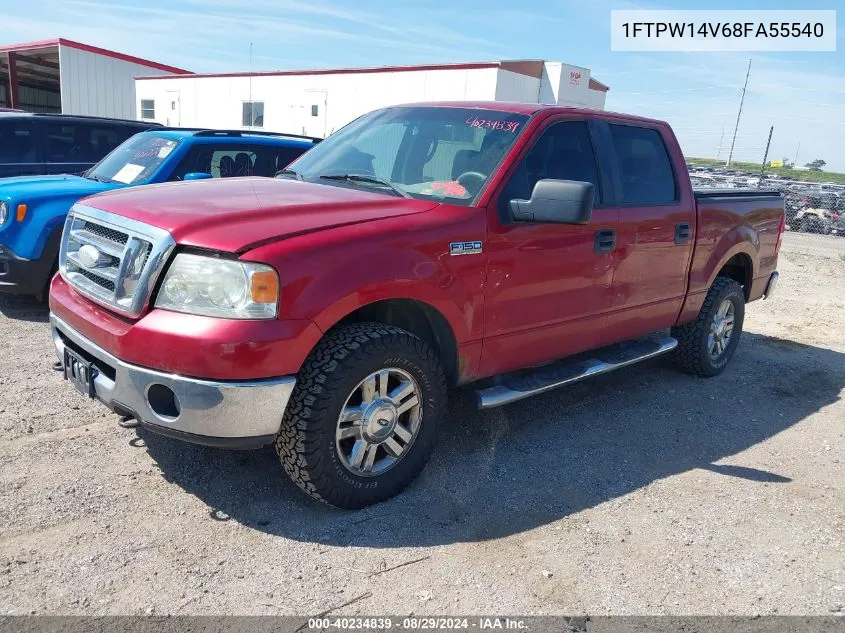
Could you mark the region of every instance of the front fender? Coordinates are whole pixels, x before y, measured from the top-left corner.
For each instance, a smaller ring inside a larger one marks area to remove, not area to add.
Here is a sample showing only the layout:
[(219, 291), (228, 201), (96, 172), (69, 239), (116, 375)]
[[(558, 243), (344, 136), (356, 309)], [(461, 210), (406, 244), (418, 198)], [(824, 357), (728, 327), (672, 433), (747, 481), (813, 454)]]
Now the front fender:
[[(72, 202), (63, 197), (59, 199), (42, 199), (28, 202), (22, 201), (13, 201), (13, 206), (10, 210), (10, 218), (0, 233), (0, 240), (20, 257), (32, 260), (41, 259), (44, 254), (44, 250), (52, 235), (61, 230)], [(19, 223), (15, 216), (16, 208), (19, 203), (27, 203), (27, 211), (23, 221)]]
[(413, 299), (429, 305), (445, 317), (452, 329), (458, 345), (481, 340), (483, 323), (481, 309), (486, 268), (486, 255), (449, 256), (449, 242), (484, 239), (485, 233), (484, 215), (476, 208), (450, 207), (443, 213), (434, 211), (415, 215), (346, 226), (295, 237), (249, 251), (242, 259), (272, 263), (280, 273), (281, 288), (280, 318), (312, 320), (322, 331), (326, 331), (346, 316), (365, 305), (388, 299)]

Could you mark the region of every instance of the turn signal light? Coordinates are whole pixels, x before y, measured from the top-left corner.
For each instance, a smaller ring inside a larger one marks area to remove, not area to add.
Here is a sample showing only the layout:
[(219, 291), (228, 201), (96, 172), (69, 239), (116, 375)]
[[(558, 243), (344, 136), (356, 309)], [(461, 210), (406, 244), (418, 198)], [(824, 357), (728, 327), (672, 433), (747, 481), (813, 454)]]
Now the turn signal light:
[(272, 271), (261, 271), (253, 273), (250, 279), (250, 290), (252, 301), (258, 303), (272, 304), (277, 302), (279, 297), (279, 282), (277, 274)]
[(16, 217), (18, 222), (22, 222), (26, 216), (27, 210), (27, 204), (18, 204), (16, 211)]

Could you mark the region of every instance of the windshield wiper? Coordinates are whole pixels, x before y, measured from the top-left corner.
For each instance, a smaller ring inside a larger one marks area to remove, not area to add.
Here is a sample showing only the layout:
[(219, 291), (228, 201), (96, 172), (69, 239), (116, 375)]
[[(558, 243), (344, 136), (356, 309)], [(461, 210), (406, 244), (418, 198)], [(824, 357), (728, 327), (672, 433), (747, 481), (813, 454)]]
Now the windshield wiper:
[(396, 194), (404, 198), (412, 197), (406, 192), (399, 188), (389, 181), (374, 175), (366, 174), (348, 173), (350, 174), (334, 174), (322, 175), (318, 177), (319, 179), (334, 180), (353, 182), (370, 183), (380, 185), (389, 188)]
[(86, 172), (82, 175), (87, 179), (88, 179), (103, 183), (108, 183), (112, 182), (112, 180), (93, 175)]
[(294, 169), (290, 168), (286, 168), (279, 171), (275, 174), (276, 179), (277, 178), (289, 176), (293, 176), (296, 180), (300, 181), (304, 181), (304, 178), (301, 173)]

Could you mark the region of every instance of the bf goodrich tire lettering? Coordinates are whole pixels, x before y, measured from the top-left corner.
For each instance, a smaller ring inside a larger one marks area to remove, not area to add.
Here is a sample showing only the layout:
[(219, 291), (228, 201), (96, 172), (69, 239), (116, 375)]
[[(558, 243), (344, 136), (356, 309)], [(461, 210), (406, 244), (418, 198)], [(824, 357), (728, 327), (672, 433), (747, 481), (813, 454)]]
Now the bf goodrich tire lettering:
[[(354, 509), (382, 501), (400, 492), (418, 475), (428, 461), (436, 440), (438, 423), (445, 411), (446, 391), (445, 373), (436, 354), (423, 340), (400, 328), (376, 323), (364, 323), (339, 327), (328, 334), (315, 348), (299, 372), (297, 384), (287, 408), (275, 446), (284, 469), (299, 487), (314, 498), (335, 506)], [(394, 375), (410, 377), (418, 390), (421, 423), (406, 453), (391, 467), (376, 475), (356, 476), (338, 453), (338, 420), (350, 397), (369, 375), (392, 368)]]

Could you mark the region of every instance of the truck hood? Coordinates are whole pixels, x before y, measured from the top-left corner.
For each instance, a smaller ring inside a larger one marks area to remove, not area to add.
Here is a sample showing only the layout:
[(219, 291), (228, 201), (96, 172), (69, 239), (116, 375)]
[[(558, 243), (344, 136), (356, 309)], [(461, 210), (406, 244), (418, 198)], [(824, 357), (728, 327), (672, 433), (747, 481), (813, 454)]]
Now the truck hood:
[(0, 199), (12, 200), (14, 202), (29, 203), (50, 198), (74, 197), (78, 198), (99, 193), (114, 187), (112, 183), (104, 183), (72, 175), (57, 175), (53, 176), (29, 176), (4, 178), (0, 179)]
[(228, 178), (147, 186), (109, 192), (84, 201), (85, 205), (143, 222), (167, 230), (178, 244), (230, 252), (243, 252), (262, 244), (286, 237), (339, 226), (422, 212), (437, 206), (436, 202), (407, 199), (369, 191), (283, 179), (257, 178)]

